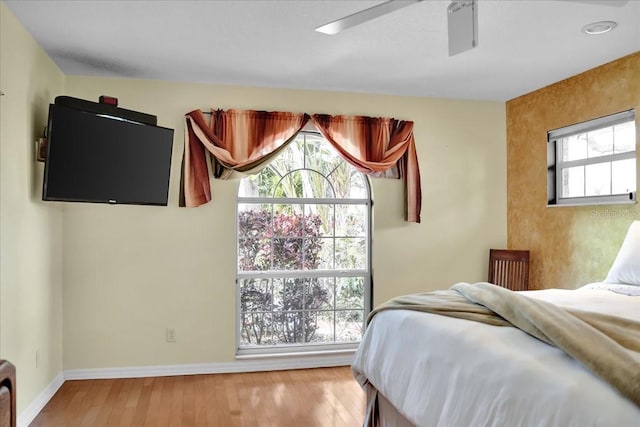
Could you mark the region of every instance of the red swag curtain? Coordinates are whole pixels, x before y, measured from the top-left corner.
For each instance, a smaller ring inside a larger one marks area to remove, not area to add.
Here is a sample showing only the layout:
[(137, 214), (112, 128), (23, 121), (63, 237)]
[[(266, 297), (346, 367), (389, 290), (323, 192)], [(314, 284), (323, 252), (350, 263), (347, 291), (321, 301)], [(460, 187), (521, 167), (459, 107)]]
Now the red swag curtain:
[(334, 116), (318, 114), (311, 115), (311, 121), (339, 153), (358, 170), (364, 173), (375, 175), (398, 166), (399, 172), (405, 184), (406, 211), (405, 209), (406, 221), (420, 223), (421, 199), (421, 189), (419, 168), (413, 133), (413, 121), (402, 121), (390, 118), (378, 118), (358, 116)]
[[(206, 151), (212, 154), (212, 168), (215, 178), (226, 178), (231, 171), (248, 172), (258, 169), (281, 151), (300, 131), (310, 118), (307, 114), (235, 110), (213, 110), (208, 125), (200, 109), (186, 114), (185, 143), (181, 182), (180, 206), (199, 206), (211, 201), (211, 195), (206, 157)], [(413, 122), (386, 118), (377, 118), (358, 116), (334, 116), (317, 114), (312, 116), (311, 120), (329, 142), (350, 164), (363, 173), (378, 176), (397, 167), (406, 186), (406, 220), (420, 223), (421, 198), (420, 176), (413, 132)]]
[(226, 178), (231, 171), (247, 172), (258, 167), (279, 153), (300, 131), (310, 118), (307, 114), (242, 110), (212, 110), (208, 125), (201, 110), (194, 110), (186, 115), (185, 138), (185, 148), (182, 168), (180, 202), (180, 206), (195, 207), (211, 201), (211, 194), (205, 149), (212, 154), (212, 168), (215, 178)]

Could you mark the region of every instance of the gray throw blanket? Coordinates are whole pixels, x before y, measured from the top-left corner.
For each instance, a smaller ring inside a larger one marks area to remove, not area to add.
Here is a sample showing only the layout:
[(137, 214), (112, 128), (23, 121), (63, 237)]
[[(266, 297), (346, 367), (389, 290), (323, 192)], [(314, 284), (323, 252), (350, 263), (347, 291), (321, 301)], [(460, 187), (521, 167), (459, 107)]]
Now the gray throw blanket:
[(624, 396), (640, 407), (640, 322), (603, 314), (559, 307), (551, 303), (539, 300), (487, 283), (458, 283), (448, 290), (402, 296), (393, 299), (375, 308), (368, 317), (368, 323), (376, 313), (384, 310), (399, 309), (422, 311), (442, 315), (476, 321), (497, 326), (513, 326), (541, 340), (562, 350), (613, 386)]

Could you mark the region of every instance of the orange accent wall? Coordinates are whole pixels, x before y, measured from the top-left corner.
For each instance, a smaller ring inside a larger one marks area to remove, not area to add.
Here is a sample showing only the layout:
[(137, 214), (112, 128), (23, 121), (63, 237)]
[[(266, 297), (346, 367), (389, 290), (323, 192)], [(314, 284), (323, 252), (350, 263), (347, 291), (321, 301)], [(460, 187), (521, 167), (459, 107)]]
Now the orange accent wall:
[(636, 148), (640, 139), (640, 51), (630, 55), (509, 101), (506, 105), (507, 123), (507, 193), (508, 247), (514, 249), (527, 249), (531, 250), (530, 289), (538, 289), (558, 287), (571, 289), (604, 279), (631, 222), (640, 219), (639, 205), (612, 205), (577, 207), (547, 207), (547, 131), (591, 119), (634, 108), (636, 109)]

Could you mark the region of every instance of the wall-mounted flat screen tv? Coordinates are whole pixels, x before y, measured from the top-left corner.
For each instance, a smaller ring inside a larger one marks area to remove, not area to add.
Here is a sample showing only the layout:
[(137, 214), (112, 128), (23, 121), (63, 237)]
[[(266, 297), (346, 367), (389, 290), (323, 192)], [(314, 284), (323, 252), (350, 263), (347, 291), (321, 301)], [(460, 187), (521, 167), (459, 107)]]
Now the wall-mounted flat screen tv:
[(68, 97), (58, 97), (55, 104), (50, 104), (47, 133), (47, 145), (42, 200), (54, 201), (90, 202), (116, 204), (167, 205), (174, 129), (155, 126), (155, 116)]

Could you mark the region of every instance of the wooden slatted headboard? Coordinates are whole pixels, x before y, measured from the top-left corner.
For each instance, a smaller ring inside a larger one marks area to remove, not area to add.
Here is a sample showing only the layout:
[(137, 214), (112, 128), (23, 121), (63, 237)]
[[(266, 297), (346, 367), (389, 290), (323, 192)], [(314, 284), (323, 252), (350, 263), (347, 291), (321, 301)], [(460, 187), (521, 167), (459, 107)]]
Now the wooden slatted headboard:
[(528, 250), (514, 250), (490, 249), (488, 282), (516, 291), (524, 291), (528, 290), (529, 280), (529, 261), (530, 255)]

